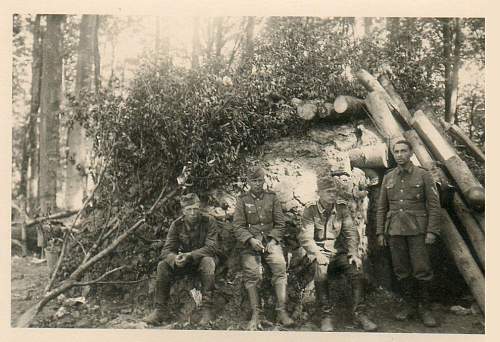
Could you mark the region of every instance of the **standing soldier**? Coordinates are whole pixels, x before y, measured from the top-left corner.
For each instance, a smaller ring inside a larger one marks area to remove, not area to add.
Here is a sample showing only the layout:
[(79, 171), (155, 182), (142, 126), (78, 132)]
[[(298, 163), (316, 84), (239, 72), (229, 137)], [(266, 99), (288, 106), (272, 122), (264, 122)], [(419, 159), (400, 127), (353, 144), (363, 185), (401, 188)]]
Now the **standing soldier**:
[(370, 320), (365, 312), (363, 284), (362, 262), (358, 255), (358, 245), (359, 241), (358, 234), (354, 226), (347, 201), (336, 198), (336, 188), (335, 179), (330, 175), (318, 177), (317, 184), (319, 198), (317, 202), (307, 205), (303, 213), (301, 230), (298, 236), (299, 241), (312, 262), (315, 272), (314, 278), (317, 304), (321, 312), (321, 331), (334, 331), (331, 315), (331, 306), (329, 290), (329, 283), (337, 274), (345, 272), (350, 277), (353, 296), (353, 306), (352, 311), (355, 324), (359, 325), (366, 331), (373, 331), (377, 329), (377, 325)]
[(412, 145), (404, 139), (400, 139), (393, 144), (393, 154), (398, 166), (386, 174), (382, 183), (380, 197), (377, 210), (377, 239), (380, 246), (389, 245), (395, 274), (401, 285), (402, 295), (405, 302), (402, 310), (396, 314), (396, 319), (405, 320), (418, 313), (424, 325), (434, 327), (438, 324), (429, 309), (429, 285), (433, 277), (433, 273), (426, 245), (433, 244), (439, 232), (439, 200), (437, 190), (430, 172), (414, 165), (410, 159), (413, 153)]
[(286, 264), (282, 248), (280, 244), (284, 235), (285, 225), (285, 218), (279, 201), (275, 193), (264, 191), (265, 171), (261, 168), (257, 168), (250, 171), (248, 182), (251, 188), (249, 192), (242, 195), (237, 202), (234, 215), (234, 226), (236, 239), (244, 245), (241, 255), (241, 262), (243, 270), (244, 283), (247, 290), (252, 311), (252, 317), (246, 330), (257, 330), (260, 325), (259, 309), (260, 303), (258, 292), (258, 286), (262, 279), (261, 262), (265, 261), (272, 271), (272, 284), (275, 290), (276, 300), (277, 321), (285, 326), (290, 326), (295, 323), (289, 316), (286, 310), (286, 300), (287, 296), (286, 289), (287, 281)]
[(157, 275), (155, 299), (155, 310), (144, 319), (148, 324), (158, 324), (167, 319), (167, 305), (170, 295), (170, 289), (174, 282), (182, 276), (200, 274), (202, 283), (202, 305), (203, 313), (200, 324), (204, 325), (213, 320), (212, 308), (215, 270), (218, 259), (216, 255), (217, 251), (217, 223), (213, 217), (202, 214), (200, 210), (200, 200), (196, 194), (190, 193), (181, 197), (182, 216), (177, 219), (172, 223), (168, 232), (166, 242), (160, 256), (161, 260), (157, 268)]

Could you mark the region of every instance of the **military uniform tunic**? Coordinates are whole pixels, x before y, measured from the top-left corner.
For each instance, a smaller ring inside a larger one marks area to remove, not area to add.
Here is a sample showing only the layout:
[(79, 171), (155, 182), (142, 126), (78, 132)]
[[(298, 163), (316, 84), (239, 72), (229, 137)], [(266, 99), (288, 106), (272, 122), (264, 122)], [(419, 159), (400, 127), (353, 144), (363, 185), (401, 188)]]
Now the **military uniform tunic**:
[(388, 237), (395, 275), (401, 280), (413, 276), (420, 280), (430, 280), (433, 275), (425, 243), (425, 237), (428, 232), (439, 235), (440, 210), (439, 199), (436, 186), (430, 173), (424, 169), (410, 163), (406, 168), (399, 166), (387, 173), (382, 183), (379, 201), (377, 209), (377, 235), (384, 234)]
[[(241, 195), (237, 202), (233, 219), (234, 230), (236, 239), (242, 244), (241, 260), (245, 286), (249, 287), (257, 285), (262, 279), (261, 265), (262, 259), (269, 265), (272, 273), (272, 284), (274, 285), (279, 282), (286, 283), (286, 264), (280, 243), (283, 238), (285, 230), (285, 218), (279, 201), (276, 194), (272, 192), (264, 192), (258, 195), (249, 192)], [(270, 250), (263, 253), (254, 251), (249, 243), (251, 237), (260, 240), (264, 246), (272, 239), (276, 240), (277, 244)]]

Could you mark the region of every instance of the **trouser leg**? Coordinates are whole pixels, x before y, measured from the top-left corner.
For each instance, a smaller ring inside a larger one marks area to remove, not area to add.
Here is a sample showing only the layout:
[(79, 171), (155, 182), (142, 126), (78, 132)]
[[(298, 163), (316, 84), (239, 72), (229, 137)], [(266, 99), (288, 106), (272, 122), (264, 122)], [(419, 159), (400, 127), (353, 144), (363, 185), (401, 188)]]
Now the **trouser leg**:
[(211, 257), (203, 257), (200, 262), (199, 269), (201, 277), (202, 285), (202, 307), (203, 313), (202, 318), (200, 324), (206, 324), (214, 319), (212, 309), (213, 311), (213, 294), (215, 283), (215, 274), (216, 260)]

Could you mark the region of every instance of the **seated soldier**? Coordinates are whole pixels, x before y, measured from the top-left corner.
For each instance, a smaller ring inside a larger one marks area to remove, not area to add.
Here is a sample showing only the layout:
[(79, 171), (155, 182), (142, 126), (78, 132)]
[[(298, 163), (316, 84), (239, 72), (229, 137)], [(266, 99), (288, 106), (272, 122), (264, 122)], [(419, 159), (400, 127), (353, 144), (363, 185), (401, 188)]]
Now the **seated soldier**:
[(315, 270), (314, 278), (317, 304), (322, 315), (321, 326), (321, 331), (334, 331), (331, 315), (331, 305), (329, 291), (329, 282), (335, 274), (345, 273), (350, 277), (353, 295), (353, 315), (355, 324), (360, 325), (366, 331), (374, 331), (378, 327), (365, 315), (363, 301), (363, 276), (361, 268), (362, 262), (358, 255), (357, 249), (359, 241), (358, 235), (355, 229), (347, 201), (336, 198), (335, 181), (331, 175), (318, 177), (317, 184), (319, 200), (306, 206), (303, 213), (301, 230), (298, 235), (299, 242), (308, 254), (311, 265)]
[(286, 310), (286, 287), (287, 283), (286, 264), (281, 243), (285, 228), (285, 218), (279, 201), (275, 193), (264, 191), (265, 171), (261, 168), (257, 168), (250, 171), (248, 181), (251, 188), (249, 192), (244, 194), (238, 199), (235, 210), (233, 223), (236, 239), (244, 245), (241, 255), (244, 283), (247, 290), (252, 311), (252, 317), (246, 330), (257, 330), (260, 325), (260, 302), (258, 294), (258, 287), (262, 279), (261, 262), (265, 261), (270, 268), (272, 273), (271, 282), (275, 289), (276, 301), (277, 321), (285, 326), (293, 325), (294, 321), (290, 318)]
[(196, 194), (191, 193), (181, 197), (182, 216), (177, 219), (172, 223), (168, 232), (166, 242), (160, 256), (161, 260), (157, 268), (157, 274), (155, 300), (155, 310), (145, 318), (146, 323), (156, 325), (167, 319), (167, 306), (170, 295), (170, 289), (174, 282), (182, 276), (200, 274), (202, 284), (202, 305), (203, 313), (200, 324), (204, 325), (213, 320), (212, 308), (215, 270), (218, 259), (216, 255), (217, 247), (217, 223), (213, 217), (200, 213), (200, 200)]

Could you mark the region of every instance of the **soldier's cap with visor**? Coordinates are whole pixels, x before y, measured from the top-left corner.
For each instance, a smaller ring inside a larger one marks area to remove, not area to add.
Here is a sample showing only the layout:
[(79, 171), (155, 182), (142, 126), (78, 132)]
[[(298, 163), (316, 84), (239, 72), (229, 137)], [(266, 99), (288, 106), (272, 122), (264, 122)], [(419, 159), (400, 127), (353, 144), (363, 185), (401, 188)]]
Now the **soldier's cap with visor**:
[(199, 208), (200, 206), (200, 200), (198, 196), (194, 193), (189, 193), (182, 196), (181, 196), (180, 200), (180, 204), (183, 209), (188, 208)]
[(400, 138), (396, 138), (392, 143), (392, 145), (391, 147), (393, 152), (395, 147), (398, 144), (404, 144), (408, 146), (411, 152), (413, 149), (413, 147), (409, 141), (402, 137), (398, 137)]
[(256, 166), (251, 168), (250, 168), (247, 174), (248, 179), (251, 180), (261, 179), (265, 178), (266, 174), (265, 170), (261, 167)]
[(318, 191), (330, 189), (336, 187), (336, 184), (334, 178), (330, 175), (319, 175), (317, 178), (317, 187)]

